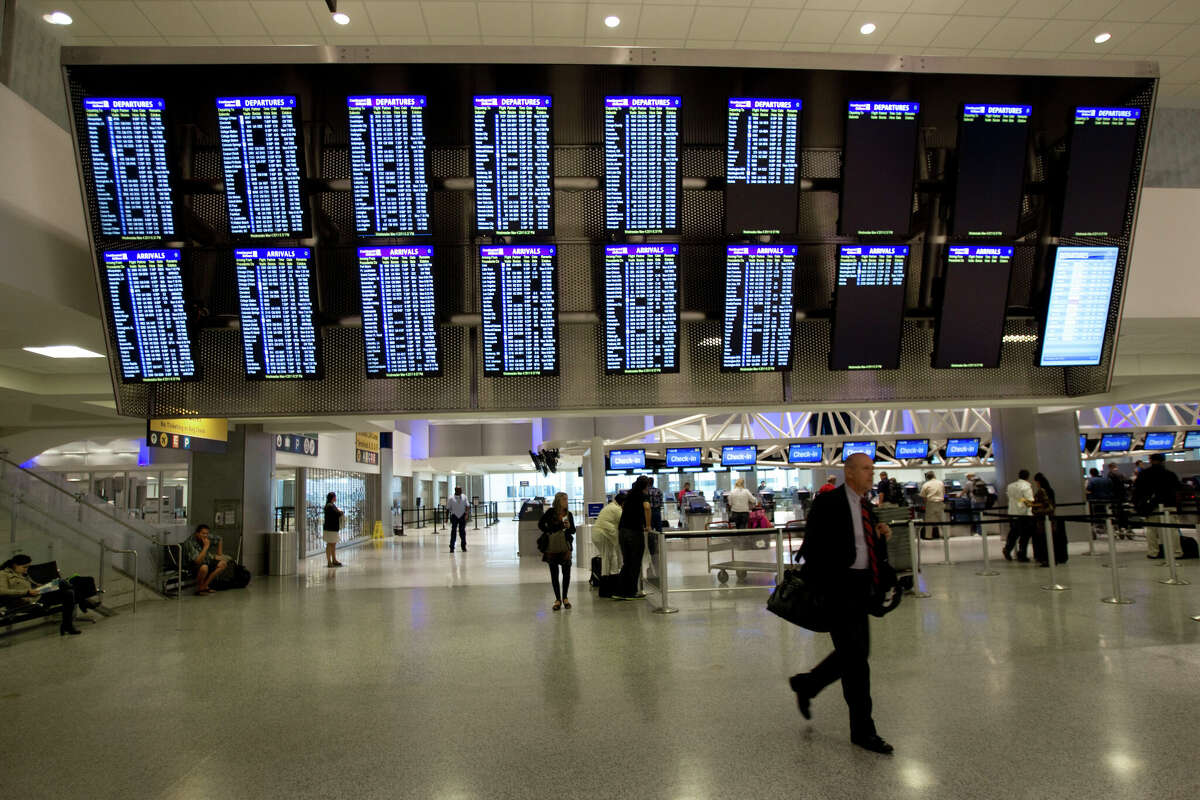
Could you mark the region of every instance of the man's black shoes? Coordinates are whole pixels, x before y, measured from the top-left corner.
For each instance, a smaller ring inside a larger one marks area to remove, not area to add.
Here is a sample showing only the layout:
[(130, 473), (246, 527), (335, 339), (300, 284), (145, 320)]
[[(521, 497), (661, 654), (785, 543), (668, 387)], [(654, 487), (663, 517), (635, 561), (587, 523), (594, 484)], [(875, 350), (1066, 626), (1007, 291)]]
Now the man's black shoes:
[(801, 714), (807, 720), (811, 720), (811, 710), (810, 706), (811, 698), (804, 684), (804, 676), (800, 674), (789, 677), (789, 684), (791, 689), (796, 694), (797, 704)]
[(854, 744), (869, 751), (884, 755), (889, 755), (894, 752), (894, 748), (882, 738), (877, 735), (851, 740)]

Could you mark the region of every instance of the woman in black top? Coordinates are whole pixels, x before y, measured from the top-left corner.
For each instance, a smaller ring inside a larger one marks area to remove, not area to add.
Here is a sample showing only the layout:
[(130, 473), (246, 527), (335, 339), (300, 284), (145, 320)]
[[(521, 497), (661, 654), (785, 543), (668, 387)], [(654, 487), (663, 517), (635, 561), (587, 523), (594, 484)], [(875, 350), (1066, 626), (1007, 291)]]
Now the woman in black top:
[(1033, 508), (1033, 514), (1036, 521), (1036, 529), (1032, 540), (1034, 557), (1041, 567), (1048, 567), (1050, 555), (1047, 551), (1045, 536), (1046, 519), (1050, 521), (1055, 561), (1056, 565), (1067, 561), (1065, 523), (1055, 517), (1056, 494), (1047, 477), (1039, 472), (1034, 477), (1035, 498)]
[[(551, 508), (546, 511), (539, 520), (539, 527), (546, 539), (538, 544), (544, 544), (542, 560), (549, 564), (552, 585), (556, 599), (552, 609), (556, 611), (563, 607), (570, 609), (571, 605), (568, 594), (571, 570), (573, 541), (576, 530), (572, 514), (568, 509), (568, 496), (562, 491), (555, 495)], [(560, 569), (562, 578), (560, 591), (559, 573)]]
[(618, 537), (622, 555), (622, 566), (619, 575), (617, 591), (612, 598), (616, 600), (629, 600), (638, 599), (645, 596), (639, 589), (640, 572), (645, 546), (645, 534), (650, 529), (651, 513), (650, 505), (646, 497), (646, 490), (650, 480), (647, 476), (640, 476), (634, 483), (626, 498), (618, 527)]
[(333, 491), (327, 494), (324, 510), (323, 537), (325, 544), (325, 552), (327, 560), (327, 567), (339, 567), (343, 564), (337, 560), (335, 553), (338, 541), (342, 518), (344, 513), (336, 504), (336, 495)]

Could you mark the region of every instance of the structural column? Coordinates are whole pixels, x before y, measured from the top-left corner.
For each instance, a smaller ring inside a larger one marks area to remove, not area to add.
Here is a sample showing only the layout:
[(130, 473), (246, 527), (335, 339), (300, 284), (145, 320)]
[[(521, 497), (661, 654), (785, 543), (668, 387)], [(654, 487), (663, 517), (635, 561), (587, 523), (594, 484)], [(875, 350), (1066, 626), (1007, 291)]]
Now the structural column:
[[(261, 425), (239, 425), (229, 434), (226, 453), (222, 454), (193, 453), (189, 517), (196, 524), (207, 524), (222, 537), (224, 553), (236, 556), (238, 543), (242, 542), (242, 563), (254, 573), (263, 573), (266, 567), (266, 544), (264, 534), (270, 532), (273, 526), (272, 487), (275, 451), (273, 434), (263, 433)], [(302, 525), (298, 508), (297, 525)]]
[[(1019, 469), (1028, 469), (1032, 475), (1041, 471), (1054, 489), (1063, 515), (1075, 515), (1083, 512), (1085, 508), (1076, 504), (1084, 501), (1077, 415), (1072, 411), (1041, 413), (1032, 408), (993, 408), (991, 412), (992, 439), (998, 488), (1005, 503), (1004, 486), (1016, 479)], [(1086, 540), (1090, 535), (1090, 526), (1082, 523), (1070, 523), (1065, 527), (1071, 540)]]
[(392, 499), (393, 465), (393, 440), (391, 432), (380, 432), (379, 472), (380, 488), (378, 498), (378, 517), (381, 521), (383, 533), (385, 537), (391, 536), (393, 531)]

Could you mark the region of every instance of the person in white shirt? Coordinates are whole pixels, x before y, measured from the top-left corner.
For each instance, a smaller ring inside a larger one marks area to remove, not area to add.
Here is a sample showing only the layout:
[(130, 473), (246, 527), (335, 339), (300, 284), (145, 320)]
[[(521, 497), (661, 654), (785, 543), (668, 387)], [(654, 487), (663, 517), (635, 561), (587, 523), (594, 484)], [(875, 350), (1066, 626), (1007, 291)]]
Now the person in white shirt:
[(1007, 486), (1006, 491), (1008, 502), (1008, 514), (1012, 517), (1010, 531), (1002, 552), (1005, 559), (1011, 561), (1014, 547), (1017, 551), (1017, 561), (1028, 562), (1028, 548), (1033, 532), (1032, 508), (1034, 500), (1032, 485), (1028, 481), (1030, 474), (1028, 470), (1023, 469), (1018, 472), (1018, 479)]
[(451, 528), (450, 552), (455, 552), (456, 533), (458, 534), (462, 552), (467, 552), (467, 547), (465, 535), (466, 522), (469, 517), (470, 507), (468, 500), (462, 495), (462, 486), (456, 486), (454, 495), (447, 500), (447, 508), (450, 516)]
[(749, 520), (749, 513), (755, 497), (745, 486), (745, 481), (742, 477), (735, 482), (735, 488), (727, 496), (730, 512), (730, 519), (736, 529), (743, 529), (747, 527)]
[(608, 598), (612, 596), (616, 583), (616, 577), (622, 565), (622, 559), (619, 541), (619, 525), (626, 493), (622, 491), (603, 507), (592, 526), (591, 534), (593, 544), (601, 561), (601, 572), (596, 578), (599, 597)]
[[(925, 476), (926, 480), (921, 487), (920, 493), (925, 503), (925, 523), (946, 523), (945, 504), (945, 484), (931, 471), (926, 471)], [(932, 528), (932, 533), (928, 536), (928, 530), (922, 533), (922, 538), (941, 539), (940, 528), (935, 524)]]

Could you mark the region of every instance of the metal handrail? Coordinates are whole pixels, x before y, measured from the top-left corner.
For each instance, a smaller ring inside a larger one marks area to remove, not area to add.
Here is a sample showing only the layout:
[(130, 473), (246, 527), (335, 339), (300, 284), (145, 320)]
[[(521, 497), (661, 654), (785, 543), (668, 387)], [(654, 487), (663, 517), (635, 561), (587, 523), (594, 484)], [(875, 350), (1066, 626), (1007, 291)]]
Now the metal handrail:
[(103, 581), (105, 560), (105, 552), (128, 555), (132, 555), (134, 564), (133, 571), (132, 613), (136, 613), (136, 607), (137, 591), (139, 587), (138, 574), (138, 554), (136, 549), (123, 549), (109, 548), (102, 540), (100, 543), (100, 560), (99, 587), (103, 589)]

